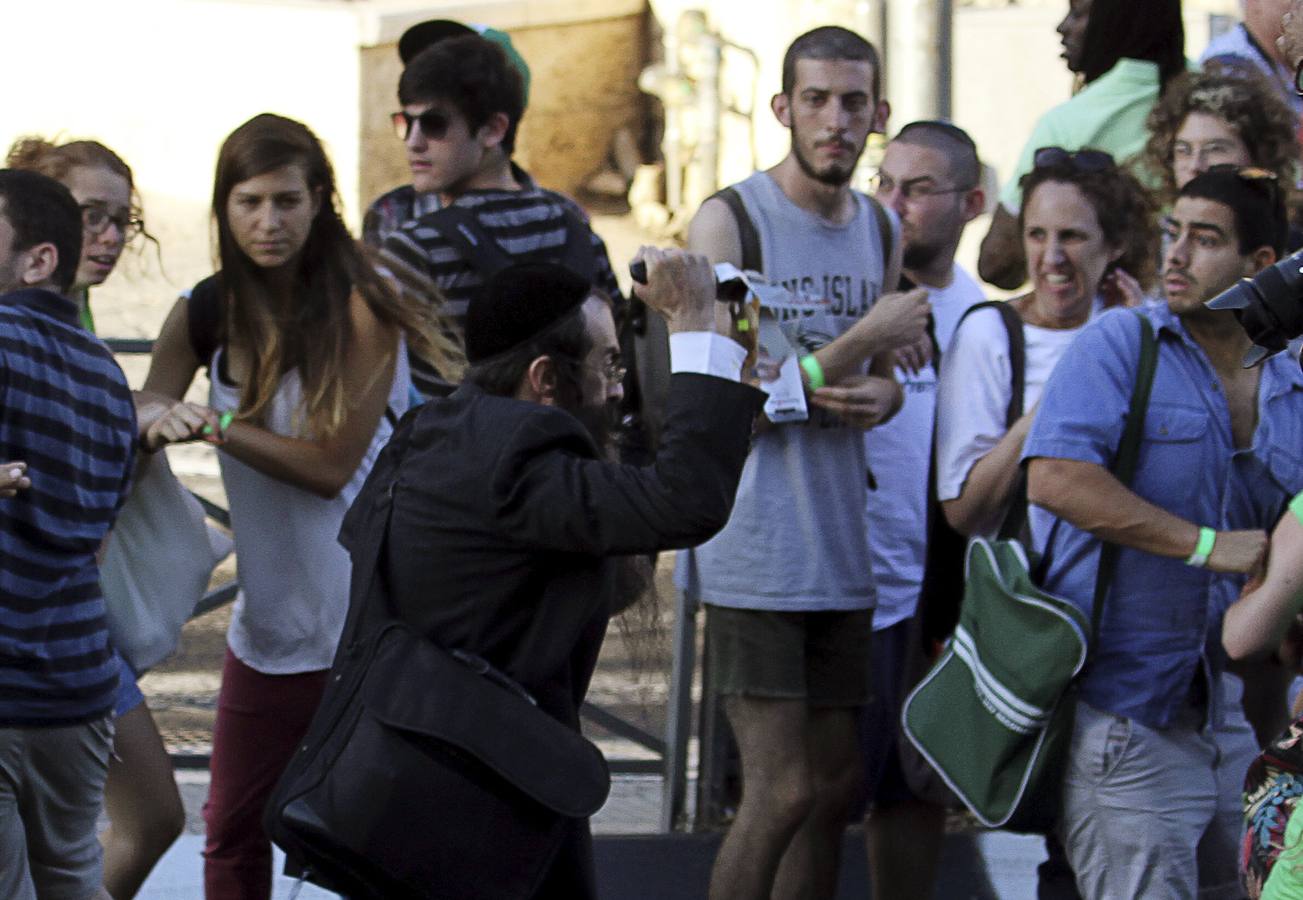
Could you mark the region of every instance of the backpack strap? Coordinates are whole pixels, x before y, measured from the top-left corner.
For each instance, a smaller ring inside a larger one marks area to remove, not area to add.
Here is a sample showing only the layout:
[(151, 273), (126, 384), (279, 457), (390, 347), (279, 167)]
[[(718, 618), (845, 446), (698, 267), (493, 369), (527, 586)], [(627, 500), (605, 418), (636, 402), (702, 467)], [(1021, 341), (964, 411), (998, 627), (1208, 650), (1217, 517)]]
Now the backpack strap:
[(591, 284), (594, 280), (596, 265), (596, 255), (593, 245), (593, 234), (589, 225), (566, 203), (562, 203), (561, 208), (566, 231), (566, 239), (559, 263)]
[(999, 314), (1007, 333), (1011, 374), (1011, 397), (1006, 412), (1006, 428), (1010, 428), (1023, 415), (1023, 402), (1025, 390), (1026, 364), (1026, 344), (1022, 318), (1009, 301), (994, 300), (980, 302), (968, 308), (961, 317), (955, 331), (969, 315), (979, 310), (990, 308), (995, 309)]
[[(515, 261), (484, 229), (474, 210), (453, 204), (432, 213), (426, 223), (434, 226), (457, 252), (485, 281)], [(596, 264), (591, 228), (569, 205), (561, 202), (562, 220), (566, 235), (558, 263), (592, 283)]]
[[(1141, 326), (1139, 360), (1125, 427), (1110, 471), (1129, 490), (1137, 465), (1144, 423), (1157, 364), (1158, 343), (1150, 320), (1138, 311), (1135, 314)], [(1105, 541), (1101, 549), (1092, 609), (1090, 640), (1092, 649), (1099, 633), (1105, 602), (1115, 573), (1120, 545)]]
[(715, 193), (710, 199), (719, 199), (728, 207), (736, 222), (742, 251), (741, 268), (748, 271), (763, 272), (763, 261), (759, 233), (740, 195), (734, 187), (727, 187)]
[(224, 297), (220, 289), (219, 276), (215, 274), (198, 282), (188, 295), (186, 306), (189, 344), (201, 366), (207, 369), (223, 338), (225, 323), (225, 306)]
[[(967, 309), (961, 318), (960, 323), (975, 311), (986, 308), (993, 308), (999, 313), (1007, 335), (1010, 366), (1011, 395), (1006, 411), (1006, 430), (1012, 428), (1014, 424), (1023, 414), (1026, 372), (1026, 341), (1021, 317), (1010, 302), (997, 300), (978, 303)], [(1021, 537), (1026, 525), (1027, 502), (1025, 469), (1020, 474), (1018, 484), (998, 533), (999, 539), (1011, 539)]]
[(869, 203), (877, 222), (881, 242), (883, 271), (884, 276), (890, 264), (894, 247), (894, 235), (889, 218), (884, 207), (874, 198), (866, 194), (865, 196)]
[(425, 223), (434, 226), (440, 234), (457, 252), (484, 280), (511, 264), (512, 259), (484, 230), (473, 211), (465, 207), (454, 205), (441, 208), (426, 218)]

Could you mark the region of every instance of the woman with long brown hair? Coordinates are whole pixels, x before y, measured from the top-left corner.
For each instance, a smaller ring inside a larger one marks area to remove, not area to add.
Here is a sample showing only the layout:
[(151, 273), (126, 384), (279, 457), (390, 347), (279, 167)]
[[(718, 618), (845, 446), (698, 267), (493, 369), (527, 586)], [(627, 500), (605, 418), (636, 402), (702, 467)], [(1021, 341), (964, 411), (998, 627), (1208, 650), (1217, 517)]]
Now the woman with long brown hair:
[[(201, 439), (216, 443), (232, 518), (241, 584), (230, 627), (213, 738), (210, 793), (206, 805), (205, 890), (208, 898), (265, 897), (270, 893), (271, 848), (261, 826), (262, 808), (317, 705), (346, 614), (349, 559), (336, 540), (340, 521), (408, 402), (407, 345), (456, 374), (460, 358), (421, 305), (383, 280), (339, 218), (333, 173), (319, 141), (305, 125), (265, 113), (236, 128), (220, 149), (213, 196), (220, 270), (176, 303), (157, 342), (145, 389), (167, 399), (158, 415), (141, 415), (142, 445), (151, 450), (173, 441)], [(200, 366), (208, 367), (210, 386), (207, 406), (182, 400)]]

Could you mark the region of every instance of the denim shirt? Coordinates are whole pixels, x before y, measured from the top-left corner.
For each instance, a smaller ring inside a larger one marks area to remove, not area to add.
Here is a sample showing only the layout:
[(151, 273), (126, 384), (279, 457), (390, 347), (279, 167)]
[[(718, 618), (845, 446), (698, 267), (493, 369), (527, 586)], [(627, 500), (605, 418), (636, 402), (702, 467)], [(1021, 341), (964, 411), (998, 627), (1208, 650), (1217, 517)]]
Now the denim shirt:
[[(1273, 527), (1291, 496), (1303, 488), (1303, 379), (1298, 362), (1282, 353), (1263, 363), (1258, 393), (1258, 418), (1250, 449), (1235, 450), (1227, 401), (1216, 373), (1201, 348), (1164, 304), (1139, 310), (1114, 310), (1087, 327), (1063, 356), (1046, 387), (1022, 456), (1072, 459), (1109, 467), (1120, 443), (1138, 364), (1140, 331), (1137, 314), (1150, 318), (1159, 342), (1158, 362), (1131, 491), (1189, 522), (1222, 530)], [(1159, 728), (1170, 726), (1187, 703), (1198, 676), (1207, 679), (1210, 722), (1220, 722), (1218, 691), (1211, 689), (1226, 662), (1220, 639), (1222, 616), (1243, 585), (1243, 576), (1222, 575), (1123, 546), (1087, 669), (1080, 682), (1081, 698), (1095, 707)], [(1091, 612), (1101, 541), (1062, 520), (1052, 518), (1053, 526), (1036, 541), (1045, 556), (1043, 587)]]

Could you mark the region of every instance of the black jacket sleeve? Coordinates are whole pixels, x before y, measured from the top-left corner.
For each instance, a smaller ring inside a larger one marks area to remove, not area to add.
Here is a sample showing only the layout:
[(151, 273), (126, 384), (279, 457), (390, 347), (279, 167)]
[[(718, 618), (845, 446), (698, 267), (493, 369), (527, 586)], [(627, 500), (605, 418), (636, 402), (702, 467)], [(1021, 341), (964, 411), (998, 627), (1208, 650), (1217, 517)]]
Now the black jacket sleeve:
[(554, 410), (525, 419), (505, 440), (493, 478), (492, 493), (502, 525), (522, 541), (539, 548), (596, 555), (644, 553), (696, 545), (708, 539), (727, 522), (750, 443), (752, 423), (763, 403), (763, 394), (752, 387), (710, 376), (678, 373), (672, 377), (665, 425), (655, 463), (644, 468), (593, 459), (591, 443), (576, 431), (574, 418)]

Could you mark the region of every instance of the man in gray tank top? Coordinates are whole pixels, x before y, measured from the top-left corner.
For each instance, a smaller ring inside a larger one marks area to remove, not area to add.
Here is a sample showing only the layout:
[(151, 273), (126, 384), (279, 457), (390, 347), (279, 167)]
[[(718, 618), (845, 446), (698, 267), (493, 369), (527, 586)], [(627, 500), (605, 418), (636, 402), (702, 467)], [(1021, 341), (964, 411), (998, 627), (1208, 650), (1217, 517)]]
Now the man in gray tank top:
[(775, 115), (791, 132), (791, 150), (781, 163), (734, 186), (731, 202), (718, 196), (705, 202), (690, 226), (688, 247), (717, 261), (756, 267), (797, 294), (791, 306), (771, 311), (791, 324), (810, 411), (808, 421), (763, 426), (747, 461), (730, 522), (714, 540), (679, 556), (678, 585), (706, 604), (712, 689), (720, 693), (740, 750), (744, 790), (737, 817), (719, 852), (712, 878), (710, 898), (824, 897), (834, 894), (840, 837), (860, 782), (855, 712), (866, 699), (873, 595), (865, 521), (866, 488), (863, 430), (890, 419), (903, 399), (892, 373), (898, 347), (920, 361), (929, 309), (925, 290), (883, 296), (883, 285), (899, 281), (898, 225), (866, 196), (849, 188), (849, 180), (870, 133), (884, 127), (887, 108), (877, 95), (878, 54), (866, 40), (843, 28), (823, 27), (797, 38), (784, 57), (782, 90), (771, 102)]

